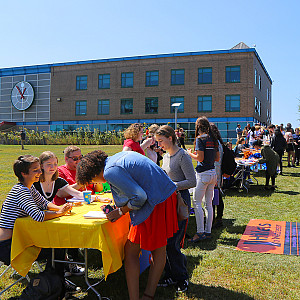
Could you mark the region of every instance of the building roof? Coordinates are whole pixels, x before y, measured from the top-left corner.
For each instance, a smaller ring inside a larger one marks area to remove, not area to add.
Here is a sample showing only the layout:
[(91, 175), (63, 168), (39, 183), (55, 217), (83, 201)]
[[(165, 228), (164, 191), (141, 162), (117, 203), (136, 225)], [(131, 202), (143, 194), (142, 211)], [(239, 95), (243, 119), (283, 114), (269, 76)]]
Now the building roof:
[(230, 49), (249, 49), (251, 48), (247, 46), (244, 42), (241, 42), (239, 43), (232, 48)]
[(101, 63), (119, 61), (126, 61), (143, 59), (171, 57), (188, 56), (204, 55), (221, 54), (234, 53), (253, 52), (257, 58), (266, 74), (272, 85), (272, 80), (262, 62), (258, 54), (254, 48), (250, 48), (242, 42), (235, 46), (231, 49), (227, 50), (222, 50), (204, 51), (192, 52), (174, 53), (166, 54), (150, 55), (140, 56), (126, 57), (105, 59), (93, 60), (80, 61), (61, 63), (48, 64), (18, 67), (0, 69), (0, 77), (22, 75), (42, 73), (51, 73), (51, 67), (57, 67), (71, 65), (75, 65), (97, 63)]

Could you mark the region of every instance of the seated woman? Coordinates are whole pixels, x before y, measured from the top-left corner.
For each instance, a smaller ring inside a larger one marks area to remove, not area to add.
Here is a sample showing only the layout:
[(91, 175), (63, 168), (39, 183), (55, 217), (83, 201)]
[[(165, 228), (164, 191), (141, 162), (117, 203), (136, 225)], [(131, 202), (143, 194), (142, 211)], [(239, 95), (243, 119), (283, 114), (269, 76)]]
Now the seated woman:
[(143, 125), (139, 123), (133, 123), (135, 124), (131, 124), (124, 132), (124, 134), (125, 140), (123, 146), (123, 151), (134, 151), (139, 153), (143, 155), (145, 155), (145, 149), (151, 145), (154, 144), (155, 140), (154, 138), (147, 138), (140, 144), (141, 139), (142, 141), (143, 135)]
[(142, 300), (153, 299), (158, 282), (164, 268), (166, 259), (166, 251), (167, 239), (173, 236), (178, 230), (177, 215), (177, 207), (176, 186), (160, 167), (148, 158), (133, 151), (124, 151), (109, 157), (102, 150), (96, 150), (84, 156), (77, 167), (77, 180), (79, 184), (86, 184), (92, 182), (108, 182), (111, 188), (114, 200), (118, 208), (107, 214), (108, 219), (113, 222), (120, 218), (124, 214), (130, 211), (131, 225), (129, 234), (125, 247), (125, 270), (130, 300), (139, 300), (139, 256), (141, 249), (152, 251), (152, 258), (147, 285)]
[[(54, 153), (50, 151), (45, 151), (40, 155), (39, 160), (42, 173), (40, 176), (39, 181), (33, 183), (35, 187), (43, 197), (49, 201), (52, 201), (54, 197), (62, 191), (70, 195), (79, 199), (83, 199), (83, 192), (77, 190), (70, 186), (68, 182), (64, 179), (59, 177), (58, 168), (58, 159)], [(105, 202), (105, 198), (99, 197), (101, 196), (91, 195), (93, 201), (101, 200)]]
[[(13, 230), (16, 219), (20, 217), (30, 216), (36, 221), (41, 222), (62, 216), (68, 213), (72, 208), (72, 204), (66, 204), (59, 207), (48, 201), (43, 197), (40, 194), (34, 187), (33, 183), (38, 181), (41, 174), (40, 164), (38, 158), (30, 155), (22, 155), (14, 162), (13, 169), (16, 176), (18, 177), (19, 183), (13, 186), (2, 206), (0, 218), (0, 261), (2, 261), (9, 266), (10, 262), (10, 255)], [(47, 267), (52, 262), (48, 260)]]

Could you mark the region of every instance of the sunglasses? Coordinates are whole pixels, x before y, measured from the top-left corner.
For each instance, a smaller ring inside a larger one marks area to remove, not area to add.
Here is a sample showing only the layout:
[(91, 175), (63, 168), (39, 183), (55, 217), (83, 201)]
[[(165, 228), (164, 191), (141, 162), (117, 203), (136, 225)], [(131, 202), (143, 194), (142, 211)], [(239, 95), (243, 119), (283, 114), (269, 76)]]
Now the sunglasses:
[(67, 157), (70, 158), (74, 161), (76, 161), (81, 160), (83, 156), (78, 156), (80, 157)]

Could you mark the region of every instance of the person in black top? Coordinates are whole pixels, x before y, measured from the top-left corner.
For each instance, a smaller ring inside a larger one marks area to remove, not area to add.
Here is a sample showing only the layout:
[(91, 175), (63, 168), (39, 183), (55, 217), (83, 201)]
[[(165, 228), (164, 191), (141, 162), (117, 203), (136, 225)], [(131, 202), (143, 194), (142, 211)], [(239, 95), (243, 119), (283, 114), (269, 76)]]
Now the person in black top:
[(286, 148), (287, 148), (287, 144), (286, 140), (283, 136), (281, 132), (280, 128), (276, 128), (274, 132), (274, 137), (271, 138), (271, 148), (276, 152), (277, 152), (280, 158), (280, 173), (278, 174), (282, 175), (283, 168), (282, 165), (282, 157)]
[(21, 135), (20, 133), (21, 141), (21, 149), (24, 150), (24, 146), (26, 137), (25, 131), (23, 130), (21, 130)]
[(55, 196), (59, 191), (63, 191), (79, 199), (83, 199), (83, 193), (71, 187), (65, 179), (59, 177), (58, 170), (58, 160), (55, 154), (49, 151), (45, 151), (40, 155), (39, 159), (41, 167), (42, 173), (39, 181), (34, 183), (35, 188), (39, 191), (41, 195), (45, 197), (48, 201), (52, 201)]

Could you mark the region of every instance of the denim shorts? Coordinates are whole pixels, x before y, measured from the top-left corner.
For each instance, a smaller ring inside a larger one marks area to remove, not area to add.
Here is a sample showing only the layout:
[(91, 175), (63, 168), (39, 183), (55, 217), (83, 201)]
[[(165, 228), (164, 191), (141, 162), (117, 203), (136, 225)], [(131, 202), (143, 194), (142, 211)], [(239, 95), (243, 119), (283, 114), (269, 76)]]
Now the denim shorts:
[(11, 247), (12, 239), (7, 239), (9, 240), (0, 241), (0, 261), (4, 262), (6, 266), (7, 265), (10, 265), (10, 263)]

